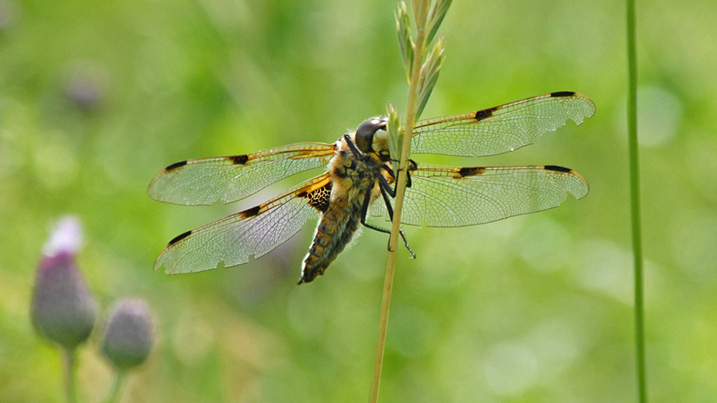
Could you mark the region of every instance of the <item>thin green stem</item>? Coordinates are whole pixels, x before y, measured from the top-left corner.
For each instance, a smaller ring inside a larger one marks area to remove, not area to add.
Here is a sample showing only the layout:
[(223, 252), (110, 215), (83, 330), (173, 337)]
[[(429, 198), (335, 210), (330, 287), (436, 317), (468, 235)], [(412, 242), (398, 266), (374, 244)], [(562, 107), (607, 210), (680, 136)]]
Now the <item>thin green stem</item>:
[(418, 6), (418, 12), (416, 18), (416, 37), (406, 114), (403, 141), (401, 147), (401, 156), (400, 169), (397, 180), (397, 188), (394, 208), (394, 212), (383, 291), (381, 310), (369, 403), (374, 403), (378, 402), (378, 397), (382, 367), (383, 362), (388, 321), (395, 269), (397, 247), (403, 201), (407, 179), (408, 158), (410, 150), (410, 142), (416, 113), (419, 81), (426, 33), (425, 28), (429, 4), (428, 0), (422, 0), (420, 6), (417, 1), (413, 1), (414, 11)]
[(107, 403), (113, 403), (119, 401), (120, 393), (124, 384), (124, 381), (126, 377), (126, 371), (117, 371), (114, 379), (112, 388), (108, 397), (106, 400)]
[(627, 111), (628, 125), (629, 160), (631, 207), (632, 241), (634, 261), (634, 311), (636, 354), (636, 366), (638, 381), (638, 396), (640, 402), (647, 402), (644, 329), (644, 296), (642, 242), (641, 227), (641, 213), (637, 126), (637, 65), (635, 27), (635, 0), (627, 0), (627, 34), (629, 85)]
[(76, 375), (76, 348), (62, 348), (63, 364), (63, 380), (65, 392), (66, 402), (71, 403), (76, 403), (76, 383), (75, 379)]

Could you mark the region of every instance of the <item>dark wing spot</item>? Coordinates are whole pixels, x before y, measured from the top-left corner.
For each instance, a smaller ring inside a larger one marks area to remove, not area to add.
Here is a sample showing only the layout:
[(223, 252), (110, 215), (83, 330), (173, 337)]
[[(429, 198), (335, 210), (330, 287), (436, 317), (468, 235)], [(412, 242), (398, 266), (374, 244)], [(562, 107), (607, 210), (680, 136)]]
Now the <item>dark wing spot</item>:
[(459, 175), (463, 177), (472, 176), (476, 176), (482, 174), (485, 170), (485, 168), (481, 167), (464, 167), (459, 170)]
[(170, 171), (181, 167), (187, 164), (187, 160), (183, 160), (185, 161), (180, 161), (172, 164), (168, 166), (165, 170), (168, 171)]
[(563, 167), (562, 166), (550, 165), (545, 165), (543, 169), (548, 170), (560, 172), (568, 172), (573, 171), (569, 168)]
[(497, 107), (495, 107), (491, 108), (482, 110), (476, 112), (474, 118), (478, 121), (479, 121), (483, 120), (492, 116), (494, 111), (498, 108)]
[(189, 236), (192, 232), (191, 230), (177, 236), (170, 241), (168, 245), (172, 245), (175, 244), (185, 238)]
[(261, 205), (257, 205), (257, 206), (251, 208), (244, 211), (240, 213), (243, 218), (249, 218), (258, 215), (260, 210)]
[(557, 91), (559, 92), (554, 92), (550, 94), (552, 98), (553, 97), (571, 97), (575, 95), (575, 92), (569, 91)]
[(237, 155), (228, 157), (226, 158), (229, 160), (234, 164), (239, 165), (244, 165), (248, 160), (248, 156), (246, 155)]

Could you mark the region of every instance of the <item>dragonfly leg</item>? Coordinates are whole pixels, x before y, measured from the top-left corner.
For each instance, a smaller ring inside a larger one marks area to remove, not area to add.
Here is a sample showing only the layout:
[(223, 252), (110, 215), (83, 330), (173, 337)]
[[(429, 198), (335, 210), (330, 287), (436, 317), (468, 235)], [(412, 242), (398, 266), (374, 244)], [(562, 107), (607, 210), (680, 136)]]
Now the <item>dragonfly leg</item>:
[[(366, 217), (370, 200), (370, 194), (367, 194), (362, 207), (361, 218), (361, 224), (368, 228), (384, 233), (389, 234), (392, 232), (386, 229), (374, 226), (366, 222)], [(382, 186), (380, 186), (382, 196), (388, 212), (391, 222), (393, 219), (393, 210), (391, 205), (386, 192)], [(399, 233), (403, 241), (406, 248), (411, 255), (411, 259), (415, 259), (416, 257), (415, 253), (412, 251), (405, 235), (401, 229), (399, 229)], [(390, 239), (389, 241), (389, 251), (390, 249)], [(386, 180), (382, 177), (381, 177), (384, 181)], [(388, 189), (390, 188), (387, 183)]]
[(348, 134), (344, 134), (344, 138), (346, 141), (348, 146), (355, 158), (360, 159), (362, 154), (354, 142), (350, 137)]
[[(392, 198), (395, 198), (396, 191), (398, 184), (395, 176), (392, 169), (387, 165), (384, 164), (381, 168), (385, 170), (394, 182), (395, 184), (394, 189), (389, 185), (387, 180), (383, 177), (379, 178), (380, 186), (384, 188)], [(417, 169), (417, 165), (416, 162), (409, 158), (409, 168), (406, 187), (412, 187), (412, 181), (410, 172)]]

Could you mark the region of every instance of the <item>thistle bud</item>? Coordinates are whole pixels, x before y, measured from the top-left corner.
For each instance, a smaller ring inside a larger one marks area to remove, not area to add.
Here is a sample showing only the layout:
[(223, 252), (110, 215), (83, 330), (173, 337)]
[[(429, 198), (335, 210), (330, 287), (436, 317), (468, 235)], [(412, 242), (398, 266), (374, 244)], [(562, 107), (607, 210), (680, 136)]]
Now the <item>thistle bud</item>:
[(145, 302), (139, 299), (125, 299), (116, 303), (109, 318), (102, 346), (102, 353), (118, 370), (122, 371), (130, 369), (143, 363), (149, 355), (152, 345), (152, 323), (150, 311)]
[(68, 68), (64, 82), (64, 94), (66, 98), (72, 105), (80, 110), (87, 112), (92, 112), (102, 108), (105, 95), (105, 73), (101, 66), (86, 62), (78, 62)]
[(49, 242), (45, 246), (44, 255), (40, 262), (36, 275), (31, 310), (32, 321), (38, 333), (68, 349), (73, 349), (88, 338), (93, 328), (95, 320), (95, 306), (91, 295), (76, 265), (76, 253), (81, 243), (81, 229), (77, 219), (70, 217), (61, 220), (51, 234)]

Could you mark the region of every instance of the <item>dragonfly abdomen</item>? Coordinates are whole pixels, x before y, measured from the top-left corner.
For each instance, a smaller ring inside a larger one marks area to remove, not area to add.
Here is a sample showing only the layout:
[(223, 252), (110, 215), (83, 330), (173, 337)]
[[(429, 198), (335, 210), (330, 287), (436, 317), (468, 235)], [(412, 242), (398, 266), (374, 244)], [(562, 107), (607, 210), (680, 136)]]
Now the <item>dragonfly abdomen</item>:
[(332, 202), (323, 214), (317, 227), (315, 236), (309, 251), (304, 261), (300, 283), (313, 281), (317, 276), (322, 274), (325, 270), (342, 251), (351, 240), (353, 236), (360, 224), (360, 216), (345, 203)]

